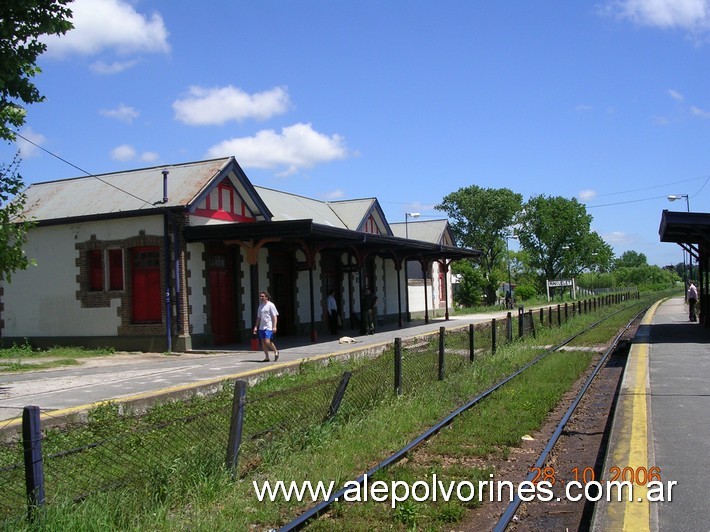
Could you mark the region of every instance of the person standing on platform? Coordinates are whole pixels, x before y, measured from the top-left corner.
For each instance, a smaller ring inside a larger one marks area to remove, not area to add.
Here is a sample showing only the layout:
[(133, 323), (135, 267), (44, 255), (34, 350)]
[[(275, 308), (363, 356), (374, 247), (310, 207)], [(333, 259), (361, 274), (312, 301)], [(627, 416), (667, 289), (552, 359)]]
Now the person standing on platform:
[(364, 291), (363, 304), (363, 311), (365, 319), (365, 334), (375, 334), (375, 327), (377, 319), (377, 304), (378, 298), (366, 288)]
[(697, 319), (695, 307), (698, 300), (698, 293), (696, 287), (691, 280), (687, 293), (687, 298), (689, 309), (689, 320), (696, 323)]
[(269, 293), (265, 291), (259, 293), (260, 303), (258, 308), (253, 331), (260, 338), (265, 357), (264, 362), (270, 362), (269, 351), (273, 351), (275, 361), (279, 360), (279, 354), (278, 350), (273, 342), (273, 336), (277, 330), (278, 312), (275, 305), (271, 302)]
[(338, 311), (337, 302), (335, 298), (335, 289), (330, 289), (327, 299), (327, 308), (329, 325), (330, 333), (333, 335), (337, 335), (338, 325), (338, 317), (339, 319)]

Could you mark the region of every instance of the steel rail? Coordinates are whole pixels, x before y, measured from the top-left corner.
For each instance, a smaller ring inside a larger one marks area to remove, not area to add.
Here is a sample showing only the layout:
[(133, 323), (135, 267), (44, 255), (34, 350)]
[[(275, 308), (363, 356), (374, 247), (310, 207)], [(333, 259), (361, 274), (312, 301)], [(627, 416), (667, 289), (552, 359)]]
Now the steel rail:
[[(650, 308), (650, 305), (641, 311), (627, 323), (626, 327), (617, 335), (612, 343), (599, 361), (561, 420), (525, 480), (530, 483), (533, 479), (536, 471), (543, 467), (563, 431), (581, 400), (588, 390), (596, 376), (607, 361), (611, 354), (617, 347), (620, 340), (624, 333), (626, 333), (635, 321)], [(517, 492), (500, 518), (493, 530), (495, 532), (503, 532), (514, 518), (515, 514), (521, 503), (521, 500)]]
[(301, 529), (311, 520), (325, 512), (333, 503), (337, 501), (348, 491), (354, 489), (354, 484), (362, 486), (366, 478), (400, 460), (403, 456), (450, 424), (454, 419), (490, 395), (510, 381), (550, 354), (559, 350), (580, 336), (591, 330), (604, 321), (629, 308), (626, 307), (613, 312), (593, 323), (583, 330), (573, 335), (557, 345), (549, 348), (514, 372), (452, 412), (435, 425), (421, 434), (409, 443), (376, 465), (358, 478), (344, 483), (347, 487), (342, 488), (327, 499), (308, 509), (293, 520), (276, 529), (280, 532), (287, 532)]

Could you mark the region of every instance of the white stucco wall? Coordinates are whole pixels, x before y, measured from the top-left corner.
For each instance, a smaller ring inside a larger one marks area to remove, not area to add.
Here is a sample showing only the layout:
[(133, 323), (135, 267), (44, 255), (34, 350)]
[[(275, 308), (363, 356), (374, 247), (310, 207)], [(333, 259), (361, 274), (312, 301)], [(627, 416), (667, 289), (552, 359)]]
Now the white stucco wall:
[(115, 336), (120, 322), (117, 310), (121, 299), (110, 299), (110, 307), (94, 308), (82, 308), (77, 296), (79, 268), (77, 264), (79, 253), (74, 244), (89, 241), (93, 234), (99, 240), (118, 240), (137, 235), (139, 230), (145, 230), (147, 234), (162, 235), (162, 217), (152, 217), (33, 228), (30, 232), (25, 250), (28, 256), (36, 261), (37, 265), (12, 275), (11, 283), (4, 282), (3, 336)]
[[(382, 310), (383, 313), (391, 315), (397, 315), (399, 310), (398, 305), (397, 272), (394, 268), (394, 262), (388, 259), (383, 261), (384, 271), (384, 289), (385, 297), (384, 306)], [(405, 288), (403, 280), (402, 283), (402, 308), (404, 312), (404, 288)]]
[(200, 243), (187, 243), (187, 249), (190, 258), (187, 262), (187, 268), (191, 273), (187, 279), (187, 283), (189, 296), (188, 304), (191, 310), (189, 321), (192, 326), (192, 334), (198, 334), (207, 333), (206, 327), (207, 321), (206, 309), (207, 299), (205, 293), (206, 280), (203, 274), (203, 262), (204, 244)]

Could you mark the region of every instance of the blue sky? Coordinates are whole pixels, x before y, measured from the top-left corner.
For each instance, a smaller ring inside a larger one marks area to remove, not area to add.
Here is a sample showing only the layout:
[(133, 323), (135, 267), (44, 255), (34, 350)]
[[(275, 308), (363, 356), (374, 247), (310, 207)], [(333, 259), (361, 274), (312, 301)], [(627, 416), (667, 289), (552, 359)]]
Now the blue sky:
[[(662, 209), (686, 210), (686, 201), (668, 202), (668, 194), (688, 194), (690, 211), (706, 211), (710, 190), (710, 0), (512, 1), (445, 0), (441, 1), (303, 1), (74, 0), (74, 30), (64, 37), (49, 39), (36, 84), (47, 100), (29, 107), (22, 135), (88, 173), (100, 173), (234, 155), (254, 184), (325, 200), (378, 197), (389, 222), (404, 221), (405, 212), (420, 212), (423, 219), (444, 217), (432, 208), (446, 195), (468, 185), (511, 189), (527, 198), (540, 194), (579, 198), (594, 218), (592, 226), (620, 255), (629, 249), (645, 253), (653, 265), (682, 262), (680, 247), (659, 242), (658, 230)], [(21, 170), (26, 184), (85, 175), (74, 167), (21, 140)]]

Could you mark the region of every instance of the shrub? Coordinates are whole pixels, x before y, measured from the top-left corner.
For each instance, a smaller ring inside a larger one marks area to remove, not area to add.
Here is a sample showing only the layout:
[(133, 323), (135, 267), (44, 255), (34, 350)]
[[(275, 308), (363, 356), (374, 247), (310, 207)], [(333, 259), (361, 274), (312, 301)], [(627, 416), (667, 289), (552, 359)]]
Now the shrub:
[(532, 285), (523, 284), (516, 287), (514, 292), (516, 299), (521, 300), (527, 300), (532, 298), (537, 295), (537, 290)]

